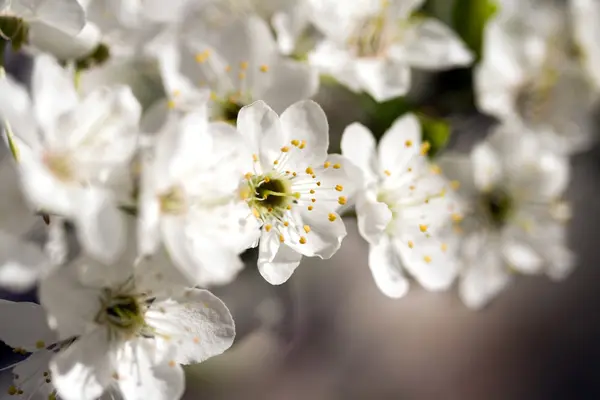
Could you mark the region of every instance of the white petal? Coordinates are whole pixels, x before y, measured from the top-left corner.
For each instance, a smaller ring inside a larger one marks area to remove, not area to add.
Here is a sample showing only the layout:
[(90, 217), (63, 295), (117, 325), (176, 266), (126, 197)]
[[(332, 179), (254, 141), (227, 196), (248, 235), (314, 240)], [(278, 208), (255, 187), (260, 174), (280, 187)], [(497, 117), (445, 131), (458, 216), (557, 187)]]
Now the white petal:
[(383, 236), (377, 244), (370, 244), (369, 249), (369, 266), (376, 284), (383, 294), (391, 298), (402, 298), (407, 292), (409, 287), (409, 283), (402, 273), (402, 269), (399, 258), (387, 236)]
[(571, 0), (569, 3), (574, 21), (572, 25), (574, 30), (574, 34), (582, 48), (585, 56), (583, 60), (590, 76), (593, 78), (596, 86), (600, 87), (600, 72), (597, 66), (600, 61), (600, 48), (598, 38), (600, 38), (600, 32), (598, 24), (596, 22), (600, 16), (600, 8), (598, 3), (593, 0)]
[[(311, 162), (317, 163), (321, 163), (325, 161), (329, 144), (329, 126), (326, 115), (321, 106), (311, 100), (304, 100), (293, 104), (281, 114), (281, 125), (283, 129), (283, 141), (282, 145), (287, 145), (292, 140), (306, 141), (306, 146), (301, 156), (309, 166)], [(298, 160), (294, 159), (295, 163), (298, 168), (303, 163)]]
[(26, 241), (0, 231), (0, 286), (13, 291), (25, 291), (31, 289), (32, 287), (48, 266), (49, 262), (45, 255), (40, 247)]
[(314, 50), (308, 54), (309, 64), (324, 74), (330, 75), (338, 81), (354, 92), (360, 92), (362, 88), (362, 81), (359, 79), (355, 65), (355, 59), (346, 51), (335, 44), (327, 41), (324, 41), (316, 46)]
[(340, 216), (334, 213), (335, 219), (331, 222), (329, 210), (322, 207), (315, 207), (314, 211), (302, 211), (302, 218), (306, 224), (310, 227), (310, 232), (305, 234), (306, 244), (294, 243), (287, 244), (297, 252), (310, 257), (316, 256), (323, 259), (330, 259), (339, 249), (343, 240), (347, 234), (344, 222)]
[[(101, 290), (93, 287), (84, 286), (80, 279), (80, 269), (78, 265), (72, 264), (56, 270), (40, 283), (38, 295), (42, 306), (46, 309), (48, 316), (48, 322), (51, 328), (56, 329), (60, 338), (64, 339), (80, 335), (87, 330), (89, 324), (93, 322), (96, 315), (101, 306)], [(94, 267), (102, 269), (102, 266), (95, 264)], [(69, 292), (69, 296), (64, 295)]]
[(481, 309), (493, 298), (507, 286), (511, 278), (508, 273), (497, 249), (492, 245), (481, 238), (473, 237), (466, 240), (479, 242), (474, 246), (474, 252), (473, 257), (466, 258), (463, 272), (459, 286), (459, 295), (464, 304), (473, 309)]
[[(152, 163), (148, 158), (149, 154), (142, 154), (142, 158), (141, 165), (142, 169), (138, 207), (139, 218), (137, 219), (138, 223), (138, 227), (137, 244), (140, 255), (147, 255), (152, 254), (157, 250), (160, 243), (160, 206), (156, 191), (156, 179)], [(158, 164), (161, 168), (167, 168), (164, 165)]]
[(361, 87), (378, 102), (383, 102), (406, 94), (410, 87), (411, 72), (408, 64), (400, 63), (386, 59), (358, 59), (355, 66), (358, 79), (361, 83)]
[(278, 236), (273, 232), (269, 234), (263, 232), (259, 246), (259, 254), (258, 265), (259, 271), (266, 281), (273, 285), (279, 285), (285, 283), (291, 276), (300, 263), (302, 255), (284, 244), (280, 244)]
[[(69, 71), (63, 68), (49, 55), (40, 55), (35, 58), (32, 77), (32, 95), (35, 106), (35, 115), (40, 125), (47, 129), (52, 129), (60, 116), (64, 113), (74, 108), (77, 104), (78, 100), (73, 81), (73, 77), (69, 76)], [(56, 134), (65, 134), (63, 131)], [(60, 98), (60, 102), (56, 100)]]
[(376, 244), (381, 240), (386, 228), (392, 219), (392, 213), (387, 205), (377, 201), (375, 192), (367, 190), (357, 196), (356, 209), (359, 231), (362, 237), (371, 244)]
[(272, 65), (266, 73), (268, 76), (269, 86), (263, 89), (261, 94), (255, 94), (259, 98), (267, 102), (276, 112), (281, 113), (295, 102), (312, 97), (317, 93), (319, 86), (319, 76), (316, 70), (303, 63), (283, 59)]
[(237, 129), (245, 139), (253, 154), (259, 156), (262, 165), (272, 165), (273, 160), (277, 159), (280, 153), (280, 147), (283, 146), (283, 129), (278, 115), (264, 102), (259, 100), (249, 105), (244, 107), (239, 111), (237, 121)]
[(387, 169), (393, 176), (395, 171), (404, 173), (408, 163), (414, 156), (419, 154), (421, 142), (421, 126), (415, 115), (411, 114), (406, 114), (396, 120), (390, 128), (389, 128), (381, 139), (378, 148), (380, 174)]
[(159, 333), (168, 337), (170, 342), (176, 343), (175, 353), (170, 355), (174, 361), (181, 364), (188, 364), (199, 363), (222, 353), (232, 345), (235, 335), (235, 327), (233, 319), (225, 304), (209, 291), (198, 289), (188, 289), (176, 296), (166, 300), (155, 302), (148, 311), (146, 315), (146, 322)]
[(0, 80), (0, 115), (9, 122), (15, 136), (19, 138), (27, 145), (34, 148), (39, 148), (41, 140), (38, 132), (38, 128), (35, 120), (31, 116), (33, 110), (29, 95), (24, 87), (17, 83), (10, 77), (6, 77)]
[(78, 237), (84, 247), (90, 255), (107, 264), (113, 263), (123, 251), (125, 247), (125, 231), (123, 219), (123, 214), (115, 206), (111, 198), (103, 191), (90, 189), (83, 192), (81, 197), (78, 200), (82, 202), (74, 217), (77, 228)]
[(503, 254), (508, 265), (517, 271), (526, 274), (537, 274), (542, 271), (543, 263), (543, 259), (530, 247), (525, 243), (519, 241), (518, 238), (507, 240), (503, 243)]
[(40, 52), (51, 54), (59, 60), (74, 60), (88, 55), (99, 45), (102, 35), (100, 31), (96, 25), (92, 23), (86, 23), (82, 30), (75, 35), (67, 33), (57, 27), (38, 21), (32, 21), (30, 25), (30, 30), (29, 43), (32, 47)]
[(98, 328), (82, 336), (65, 350), (58, 353), (53, 359), (50, 364), (53, 382), (62, 399), (69, 400), (96, 400), (110, 383), (112, 373), (110, 359), (109, 341), (106, 328)]
[(448, 27), (442, 23), (432, 18), (427, 18), (413, 28), (415, 30), (411, 34), (418, 36), (404, 48), (404, 56), (401, 60), (414, 68), (440, 70), (460, 66), (466, 66), (473, 62), (474, 58), (471, 52), (457, 35)]
[(471, 153), (471, 161), (473, 166), (474, 178), (474, 182), (477, 188), (484, 191), (492, 188), (499, 183), (503, 176), (504, 171), (501, 162), (497, 153), (489, 144), (484, 142), (479, 144), (474, 147)]
[(478, 190), (474, 182), (474, 177), (473, 166), (470, 158), (468, 155), (450, 151), (448, 151), (439, 156), (436, 160), (436, 164), (442, 169), (444, 175), (450, 180), (457, 182), (459, 185), (457, 191), (460, 194), (464, 196), (470, 196), (478, 192)]
[(378, 166), (377, 154), (375, 150), (376, 146), (375, 138), (368, 128), (359, 123), (353, 123), (345, 128), (342, 136), (341, 143), (342, 154), (361, 170), (363, 175), (367, 182), (371, 181), (376, 178)]
[(47, 376), (43, 375), (49, 373), (49, 365), (51, 358), (55, 355), (55, 351), (43, 349), (34, 352), (16, 366), (12, 371), (14, 378), (14, 385), (24, 392), (21, 395), (26, 397), (30, 396), (34, 399), (48, 399), (50, 394), (56, 390), (51, 381), (46, 383)]
[(29, 352), (34, 352), (52, 344), (56, 341), (56, 336), (48, 326), (45, 311), (40, 305), (28, 302), (14, 302), (6, 300), (0, 300), (0, 314), (5, 322), (0, 327), (0, 341), (13, 348), (22, 348)]
[(118, 363), (116, 371), (119, 378), (117, 382), (122, 396), (126, 400), (164, 400), (181, 399), (185, 389), (185, 379), (184, 372), (179, 364), (169, 362), (163, 359), (163, 353), (155, 349), (153, 341), (146, 339), (130, 341), (117, 354)]
[[(423, 236), (413, 236), (411, 237), (404, 237), (400, 240), (395, 241), (396, 251), (400, 254), (403, 261), (404, 268), (426, 289), (432, 291), (438, 291), (448, 289), (456, 276), (457, 270), (457, 266), (453, 254), (455, 253), (439, 240), (433, 237), (427, 238)], [(407, 244), (411, 238), (412, 248)]]
[(40, 0), (31, 0), (27, 1), (17, 0), (12, 2), (11, 6), (14, 12), (18, 15), (25, 16), (55, 27), (67, 33), (74, 35), (78, 33), (83, 27), (85, 23), (85, 13), (82, 7), (77, 0), (56, 0), (52, 1)]

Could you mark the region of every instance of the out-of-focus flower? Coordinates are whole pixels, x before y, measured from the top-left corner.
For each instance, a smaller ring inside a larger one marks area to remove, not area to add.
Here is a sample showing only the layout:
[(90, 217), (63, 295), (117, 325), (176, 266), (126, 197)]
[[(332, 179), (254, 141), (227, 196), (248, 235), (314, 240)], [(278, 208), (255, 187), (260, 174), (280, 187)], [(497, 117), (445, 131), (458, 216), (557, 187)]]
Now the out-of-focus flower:
[(406, 94), (410, 87), (411, 76), (410, 71), (411, 67), (429, 70), (436, 70), (469, 65), (473, 60), (472, 54), (455, 34), (446, 26), (438, 20), (414, 15), (413, 12), (424, 2), (420, 0), (364, 0), (349, 2), (342, 2), (335, 0), (310, 0), (311, 8), (311, 20), (326, 37), (309, 56), (309, 61), (323, 73), (331, 75), (353, 91), (365, 91), (378, 101), (384, 101)]
[[(280, 113), (294, 102), (313, 96), (317, 91), (319, 82), (317, 72), (304, 63), (285, 58), (279, 55), (274, 38), (267, 24), (261, 19), (252, 15), (231, 20), (224, 24), (213, 22), (210, 14), (192, 14), (184, 23), (181, 50), (181, 71), (193, 84), (210, 90), (212, 95), (211, 107), (213, 118), (230, 122), (234, 122), (240, 109), (256, 100), (263, 100)], [(178, 99), (174, 97), (175, 105)]]
[(597, 22), (600, 18), (600, 3), (593, 0), (570, 0), (569, 3), (572, 21), (573, 34), (581, 53), (581, 61), (586, 71), (593, 80), (595, 84), (596, 88), (600, 89), (600, 28)]
[(439, 162), (448, 176), (460, 182), (459, 191), (465, 202), (465, 218), (455, 227), (458, 234), (457, 252), (461, 266), (460, 295), (464, 303), (471, 308), (481, 308), (511, 281), (512, 271), (527, 274), (546, 274), (555, 281), (566, 277), (574, 265), (574, 257), (567, 247), (565, 222), (569, 217), (569, 207), (561, 199), (568, 184), (569, 172), (568, 160), (542, 147), (539, 137), (517, 125), (505, 125), (500, 127), (484, 142), (476, 146), (469, 157), (453, 154), (443, 155)]
[(239, 181), (246, 171), (244, 165), (249, 156), (244, 146), (244, 139), (231, 125), (224, 123), (208, 123), (206, 100), (203, 108), (181, 117), (173, 113), (155, 142), (152, 157), (142, 164), (139, 224), (139, 246), (141, 255), (153, 254), (162, 240), (175, 263), (188, 278), (191, 284), (203, 286), (228, 283), (235, 278), (243, 265), (237, 255), (258, 241), (259, 227), (253, 218), (248, 219), (248, 208), (238, 194)]
[(448, 288), (455, 277), (456, 269), (452, 250), (440, 234), (451, 226), (451, 217), (459, 216), (451, 185), (440, 173), (440, 168), (429, 163), (426, 155), (429, 147), (427, 142), (422, 142), (419, 122), (414, 115), (410, 114), (398, 119), (384, 135), (377, 150), (374, 137), (368, 129), (360, 124), (355, 123), (347, 127), (342, 138), (342, 153), (355, 163), (363, 172), (363, 187), (358, 193), (356, 203), (359, 230), (364, 239), (369, 242), (369, 265), (376, 283), (383, 293), (392, 298), (402, 297), (407, 291), (409, 284), (402, 271), (404, 268), (428, 290), (440, 290)]
[[(53, 383), (62, 398), (75, 400), (96, 399), (107, 390), (117, 390), (124, 399), (179, 399), (184, 391), (184, 374), (180, 365), (200, 362), (221, 353), (231, 346), (235, 335), (234, 323), (227, 307), (209, 291), (182, 287), (171, 291), (153, 291), (144, 267), (132, 268), (132, 264), (96, 265), (85, 258), (86, 266), (75, 263), (60, 269), (43, 281), (40, 286), (40, 300), (48, 313), (50, 326), (58, 332), (60, 339), (73, 339), (71, 344), (52, 358), (50, 365)], [(81, 274), (87, 266), (89, 273)]]
[(114, 260), (123, 247), (121, 216), (114, 203), (114, 193), (109, 189), (111, 185), (129, 178), (125, 171), (136, 148), (138, 135), (137, 126), (140, 115), (140, 106), (127, 87), (101, 88), (82, 99), (78, 97), (68, 72), (61, 68), (50, 56), (42, 55), (36, 58), (32, 80), (32, 96), (21, 86), (8, 77), (0, 81), (0, 113), (14, 130), (14, 141), (17, 145), (19, 167), (25, 196), (34, 207), (47, 213), (56, 214), (73, 220), (77, 226), (79, 237), (85, 249), (99, 259), (107, 261)]
[(14, 49), (19, 49), (24, 45), (29, 45), (41, 51), (51, 52), (55, 55), (60, 55), (60, 48), (57, 54), (52, 51), (58, 49), (59, 42), (50, 40), (44, 35), (48, 31), (57, 31), (60, 38), (73, 38), (80, 35), (85, 24), (85, 12), (78, 0), (60, 0), (38, 1), (14, 0), (1, 0), (0, 5), (0, 33), (3, 39), (10, 41)]
[(345, 225), (336, 211), (345, 204), (353, 193), (357, 176), (350, 162), (340, 155), (328, 155), (329, 135), (327, 118), (319, 105), (311, 100), (294, 103), (279, 116), (264, 101), (258, 101), (241, 109), (236, 125), (252, 154), (245, 179), (239, 192), (262, 227), (259, 249), (258, 268), (265, 279), (272, 284), (281, 284), (288, 280), (300, 262), (303, 255), (329, 258), (339, 249), (346, 232)]
[[(556, 151), (567, 153), (584, 149), (589, 145), (592, 137), (591, 115), (598, 98), (598, 86), (594, 84), (594, 66), (600, 47), (589, 21), (583, 18), (570, 19), (566, 7), (546, 2), (542, 3), (530, 0), (501, 12), (487, 24), (484, 34), (483, 60), (474, 73), (478, 107), (483, 111), (503, 120), (519, 119), (530, 129), (536, 131), (546, 143)], [(578, 12), (582, 7), (573, 7)]]

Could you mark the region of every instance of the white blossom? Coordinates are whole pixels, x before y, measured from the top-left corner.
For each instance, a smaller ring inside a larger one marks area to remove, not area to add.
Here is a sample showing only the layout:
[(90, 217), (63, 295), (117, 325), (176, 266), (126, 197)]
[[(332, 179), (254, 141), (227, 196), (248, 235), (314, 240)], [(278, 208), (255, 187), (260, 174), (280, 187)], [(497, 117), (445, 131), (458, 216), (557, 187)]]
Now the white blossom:
[(86, 258), (58, 270), (42, 282), (40, 288), (40, 303), (47, 309), (50, 326), (58, 332), (60, 338), (74, 338), (72, 343), (53, 357), (50, 363), (53, 384), (64, 400), (94, 400), (110, 389), (126, 400), (180, 399), (184, 390), (184, 376), (181, 364), (197, 363), (221, 353), (231, 346), (235, 333), (233, 320), (226, 306), (217, 298), (206, 290), (181, 287), (155, 291), (157, 277), (145, 269), (143, 263), (135, 268), (124, 259), (113, 265), (99, 265)]
[(451, 224), (452, 219), (460, 216), (451, 185), (440, 173), (440, 168), (429, 163), (426, 156), (430, 143), (422, 142), (420, 123), (414, 115), (409, 114), (396, 120), (382, 138), (377, 149), (374, 137), (368, 129), (357, 122), (347, 127), (342, 138), (342, 152), (361, 169), (363, 176), (363, 185), (357, 195), (356, 206), (359, 230), (364, 239), (369, 242), (369, 266), (377, 285), (383, 293), (392, 298), (400, 298), (407, 292), (409, 284), (402, 270), (407, 270), (419, 283), (429, 290), (448, 289), (456, 274), (456, 266), (451, 248), (442, 235)]
[(485, 141), (476, 146), (469, 157), (453, 154), (445, 155), (440, 161), (445, 173), (460, 182), (460, 191), (465, 203), (465, 218), (457, 228), (457, 255), (460, 261), (460, 295), (464, 303), (471, 308), (480, 308), (496, 295), (509, 283), (514, 272), (526, 274), (545, 274), (556, 281), (565, 278), (574, 266), (574, 257), (567, 247), (565, 223), (569, 216), (569, 206), (561, 199), (567, 187), (569, 175), (569, 165), (567, 159), (552, 152), (542, 146), (537, 136), (518, 125), (505, 125), (500, 127)]
[(129, 178), (126, 170), (137, 145), (137, 126), (140, 115), (140, 106), (127, 87), (101, 88), (80, 99), (67, 72), (48, 56), (42, 55), (36, 58), (33, 73), (31, 98), (25, 89), (8, 77), (0, 82), (0, 113), (12, 127), (18, 151), (18, 164), (25, 196), (34, 207), (47, 213), (56, 214), (73, 220), (77, 226), (80, 240), (87, 251), (102, 260), (109, 261), (114, 259), (123, 248), (121, 215), (116, 207), (115, 196), (110, 186)]
[(325, 74), (329, 74), (353, 91), (364, 91), (380, 102), (406, 94), (410, 87), (411, 75), (411, 68), (430, 70), (438, 70), (469, 65), (474, 57), (453, 31), (436, 19), (414, 16), (413, 12), (421, 6), (423, 0), (360, 0), (349, 2), (341, 2), (337, 0), (309, 0), (312, 9), (311, 20), (326, 37), (309, 56), (309, 62)]
[(160, 242), (164, 243), (175, 263), (194, 285), (225, 284), (234, 279), (243, 266), (238, 255), (258, 241), (259, 227), (253, 218), (248, 219), (248, 210), (246, 204), (238, 195), (239, 180), (244, 175), (244, 160), (248, 158), (243, 137), (229, 123), (208, 123), (206, 101), (204, 107), (182, 117), (175, 113), (171, 116), (153, 146), (153, 154), (149, 154), (142, 167), (139, 226), (139, 246), (141, 255), (153, 254)]
[(279, 116), (265, 102), (258, 101), (241, 109), (236, 125), (252, 154), (248, 164), (248, 171), (240, 191), (252, 213), (262, 226), (259, 248), (258, 268), (265, 279), (272, 284), (280, 284), (287, 281), (301, 261), (302, 256), (316, 256), (326, 259), (331, 257), (339, 249), (346, 232), (344, 224), (337, 212), (341, 205), (346, 204), (355, 187), (354, 180), (358, 178), (349, 161), (339, 155), (328, 155), (329, 137), (327, 118), (319, 105), (311, 100), (296, 102)]

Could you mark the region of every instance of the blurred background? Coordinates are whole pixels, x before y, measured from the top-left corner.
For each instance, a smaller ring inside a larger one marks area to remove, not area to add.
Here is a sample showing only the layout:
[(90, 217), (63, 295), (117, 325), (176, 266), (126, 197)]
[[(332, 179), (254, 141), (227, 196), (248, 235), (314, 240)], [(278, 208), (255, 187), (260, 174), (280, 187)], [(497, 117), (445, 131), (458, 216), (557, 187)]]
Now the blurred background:
[[(271, 286), (258, 275), (253, 251), (244, 255), (248, 267), (233, 284), (212, 291), (224, 300), (233, 313), (238, 333), (235, 345), (223, 355), (188, 369), (186, 399), (344, 400), (349, 399), (596, 399), (600, 397), (600, 255), (598, 236), (600, 223), (600, 146), (571, 157), (572, 177), (567, 196), (575, 213), (570, 225), (570, 246), (578, 257), (578, 267), (566, 281), (558, 284), (541, 277), (517, 277), (516, 282), (481, 311), (470, 311), (460, 302), (455, 292), (429, 293), (414, 284), (407, 296), (399, 300), (388, 299), (376, 288), (367, 264), (367, 243), (359, 236), (354, 218), (346, 217), (348, 234), (339, 252), (329, 261), (305, 258), (293, 277), (283, 286)], [(437, 73), (415, 73), (412, 92), (405, 98), (378, 104), (366, 96), (356, 95), (326, 80), (316, 99), (326, 109), (331, 127), (331, 151), (338, 151), (341, 132), (351, 122), (362, 121), (380, 136), (398, 116), (409, 110), (421, 115), (426, 134), (436, 150), (451, 149), (467, 152), (486, 135), (496, 121), (477, 112), (473, 100), (472, 68)], [(494, 7), (488, 0), (435, 0), (426, 2), (423, 10), (450, 25), (479, 56), (482, 43), (482, 30)], [(7, 71), (26, 82), (31, 64), (24, 55), (7, 55)], [(10, 155), (3, 147), (0, 153), (0, 186), (3, 196), (16, 186), (16, 176), (6, 171)], [(0, 291), (1, 298), (35, 301), (35, 293), (17, 295)], [(16, 357), (9, 348), (1, 348), (0, 367)], [(36, 227), (24, 234), (36, 241), (46, 240)]]

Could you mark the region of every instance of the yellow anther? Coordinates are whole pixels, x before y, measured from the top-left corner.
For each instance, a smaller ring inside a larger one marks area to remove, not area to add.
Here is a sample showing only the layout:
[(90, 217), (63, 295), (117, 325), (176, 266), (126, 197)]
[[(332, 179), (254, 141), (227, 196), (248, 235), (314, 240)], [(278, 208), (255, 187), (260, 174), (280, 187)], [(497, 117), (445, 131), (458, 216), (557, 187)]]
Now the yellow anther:
[(287, 221), (286, 221), (282, 224), (286, 227), (290, 226), (289, 225), (289, 222)]
[(310, 175), (314, 174), (314, 172), (312, 168), (311, 167), (307, 167), (305, 172)]
[(300, 199), (301, 195), (299, 192), (295, 192), (293, 195), (296, 199)]
[(45, 342), (41, 340), (40, 340), (36, 342), (36, 345), (35, 343), (37, 349), (41, 349), (46, 347), (45, 344)]
[(311, 205), (310, 205), (307, 207), (308, 211), (312, 211), (314, 207)]
[(412, 249), (414, 247), (414, 243), (412, 241), (408, 241), (408, 247)]
[(384, 172), (387, 176), (391, 176), (391, 172), (388, 170), (384, 170)]
[(291, 143), (292, 145), (297, 147), (297, 145), (298, 147), (300, 143), (299, 140), (293, 139), (295, 140), (291, 140)]
[(342, 205), (346, 204), (347, 200), (345, 196), (341, 196), (338, 198), (338, 202), (341, 206)]
[(267, 65), (261, 65), (260, 67), (260, 71), (264, 73), (268, 72), (269, 68)]
[(292, 174), (294, 177), (298, 175), (296, 174), (298, 173), (294, 172)]
[(316, 198), (312, 198), (311, 201), (311, 202), (315, 203), (316, 202)]
[(279, 237), (280, 242), (284, 242), (285, 240), (284, 235), (282, 234), (280, 234)]
[(7, 393), (12, 396), (17, 394), (18, 390), (14, 385), (12, 385), (8, 387), (8, 389)]
[(284, 145), (281, 149), (281, 152), (285, 152), (284, 153), (289, 151), (289, 147), (285, 146)]
[(316, 175), (314, 174), (311, 176), (314, 180), (316, 177)]
[(427, 225), (419, 225), (419, 228), (422, 233), (423, 231), (423, 233), (427, 231), (428, 227)]
[(405, 143), (405, 145), (407, 148), (412, 146), (412, 144), (413, 144), (411, 140), (406, 140)]
[(321, 182), (319, 180), (317, 183), (316, 181), (317, 186), (321, 186)]
[(273, 163), (274, 165), (278, 165), (279, 163), (278, 159), (277, 161), (276, 159)]
[(214, 101), (218, 99), (218, 95), (215, 93), (217, 92), (211, 91), (210, 95), (210, 99)]
[(176, 104), (174, 100), (169, 100), (167, 103), (167, 107), (170, 109), (174, 109), (176, 108)]
[(240, 80), (244, 80), (246, 76), (246, 75), (244, 72), (240, 72), (238, 75), (238, 77)]
[(324, 168), (329, 168), (331, 165), (332, 164), (328, 161), (327, 160), (324, 164)]
[(431, 173), (434, 174), (441, 174), (441, 168), (437, 165), (432, 165), (430, 169)]
[(196, 62), (201, 63), (202, 63), (206, 62), (210, 55), (210, 51), (209, 50), (205, 50), (204, 52), (196, 54), (195, 57)]
[(314, 194), (315, 192), (314, 188), (313, 190), (312, 188), (310, 191), (310, 194)]
[(299, 240), (300, 244), (305, 244), (307, 241), (305, 237), (303, 236), (301, 236)]
[(343, 191), (343, 186), (341, 185), (336, 185), (335, 188), (335, 190), (339, 192)]
[(430, 263), (432, 260), (430, 256), (424, 256), (424, 260), (426, 263)]
[(253, 215), (257, 218), (261, 217), (260, 216), (260, 215), (259, 211), (255, 208), (253, 208), (252, 211)]
[(303, 228), (306, 233), (309, 233), (311, 230), (309, 226), (308, 225), (304, 225), (304, 227)]
[(269, 177), (265, 177), (264, 180), (265, 183), (269, 183), (270, 182), (270, 178)]
[(267, 212), (271, 213), (273, 210), (273, 208), (272, 207), (268, 207), (267, 210)]
[(426, 141), (422, 143), (420, 151), (421, 155), (425, 155), (430, 151), (431, 147), (430, 143)]
[(463, 217), (463, 216), (457, 213), (453, 213), (451, 216), (451, 217), (454, 222), (458, 222), (462, 221)]
[(333, 165), (333, 168), (336, 169), (340, 169), (341, 167), (342, 166), (338, 163), (337, 163)]
[(168, 364), (170, 367), (174, 367), (176, 366), (176, 362), (174, 360), (170, 360)]
[(289, 203), (286, 208), (287, 210), (291, 210), (292, 208), (292, 207)]
[(328, 217), (329, 221), (333, 222), (334, 221), (338, 218), (337, 217), (335, 214), (331, 213), (329, 213)]
[(448, 245), (446, 243), (442, 243), (441, 245), (441, 249), (443, 252), (447, 251)]
[(460, 182), (456, 180), (454, 180), (450, 182), (451, 187), (455, 190), (459, 189), (460, 185)]
[(172, 94), (174, 97), (178, 97), (181, 93), (181, 91), (179, 90), (173, 90)]
[(414, 185), (410, 185), (409, 188), (411, 190), (415, 190), (416, 187)]
[(246, 70), (248, 67), (248, 62), (244, 61), (240, 63), (240, 67), (242, 70)]
[(227, 72), (230, 72), (231, 70), (231, 66), (229, 65), (228, 64), (225, 68), (226, 73)]
[(272, 225), (268, 224), (266, 224), (265, 227), (266, 232), (270, 232), (272, 228)]
[(254, 162), (257, 162), (258, 160), (258, 156), (257, 154), (253, 154), (252, 157)]
[(297, 147), (300, 149), (304, 149), (306, 145), (306, 140), (302, 140), (299, 146)]
[(253, 175), (253, 174), (249, 172), (244, 175), (244, 176), (246, 179), (250, 179)]
[(412, 170), (412, 167), (410, 167), (406, 170), (409, 172), (412, 172), (413, 168)]

